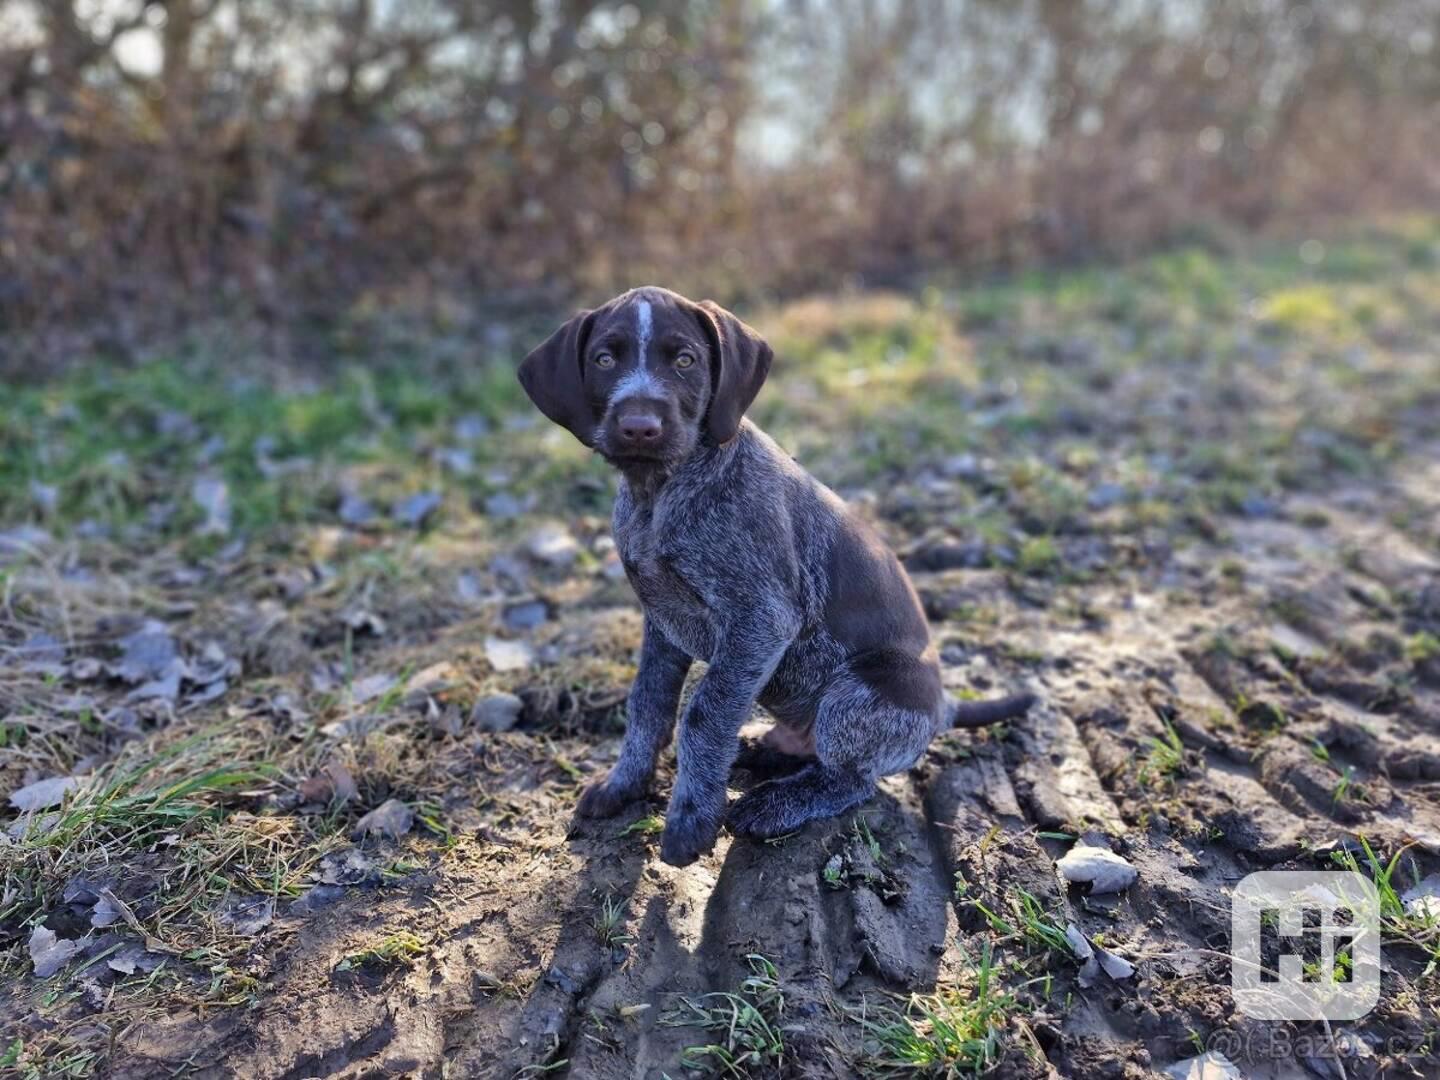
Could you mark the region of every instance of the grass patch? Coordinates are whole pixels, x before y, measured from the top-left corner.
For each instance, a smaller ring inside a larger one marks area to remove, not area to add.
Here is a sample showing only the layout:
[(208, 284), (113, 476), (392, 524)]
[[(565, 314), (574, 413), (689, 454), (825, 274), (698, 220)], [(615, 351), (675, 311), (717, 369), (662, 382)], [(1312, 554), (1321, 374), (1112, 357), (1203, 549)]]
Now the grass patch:
[(864, 1030), (864, 1057), (861, 1068), (868, 1077), (895, 1078), (918, 1076), (948, 1078), (980, 1075), (995, 1066), (1003, 1055), (1003, 1039), (1017, 1005), (1014, 993), (997, 989), (997, 973), (988, 942), (983, 944), (973, 993), (949, 990), (932, 995), (911, 995), (903, 1009), (885, 1008), (859, 1018)]
[(739, 1077), (767, 1075), (783, 1066), (786, 1054), (781, 1025), (786, 1000), (774, 964), (761, 954), (750, 954), (746, 958), (751, 973), (741, 983), (736, 992), (714, 992), (695, 998), (682, 997), (678, 1008), (660, 1019), (665, 1026), (699, 1027), (717, 1038), (707, 1043), (686, 1048), (682, 1055), (682, 1065), (712, 1074)]

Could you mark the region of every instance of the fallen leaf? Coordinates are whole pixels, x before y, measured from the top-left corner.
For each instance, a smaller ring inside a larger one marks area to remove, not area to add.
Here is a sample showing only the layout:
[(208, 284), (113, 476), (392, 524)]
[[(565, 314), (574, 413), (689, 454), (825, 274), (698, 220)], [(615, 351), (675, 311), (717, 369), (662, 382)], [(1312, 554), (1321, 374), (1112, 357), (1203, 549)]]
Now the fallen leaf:
[(18, 652), (22, 671), (31, 674), (58, 677), (64, 673), (65, 649), (64, 644), (51, 635), (43, 633), (30, 635), (20, 646)]
[(177, 668), (160, 678), (144, 683), (130, 692), (126, 697), (126, 702), (135, 702), (156, 699), (162, 699), (173, 703), (179, 696), (181, 681), (181, 671)]
[(398, 683), (398, 679), (391, 675), (380, 673), (363, 678), (354, 682), (349, 689), (349, 701), (352, 706), (364, 704), (385, 694)]
[(1057, 869), (1069, 883), (1090, 883), (1092, 894), (1121, 892), (1129, 886), (1138, 878), (1138, 872), (1127, 860), (1107, 849), (1080, 843), (1073, 848), (1056, 863)]
[(273, 919), (275, 903), (272, 897), (240, 896), (230, 896), (217, 913), (217, 923), (239, 937), (256, 937)]
[(55, 932), (44, 926), (37, 926), (33, 931), (28, 943), (29, 954), (31, 958), (35, 976), (42, 979), (50, 977), (63, 968), (82, 947), (82, 941), (58, 938)]
[(325, 766), (321, 773), (306, 780), (300, 785), (299, 790), (303, 800), (307, 802), (342, 805), (358, 796), (358, 788), (351, 774), (343, 764), (332, 761)]
[(176, 643), (163, 624), (150, 620), (139, 630), (120, 640), (123, 655), (110, 666), (110, 672), (115, 677), (135, 685), (167, 675), (179, 659)]
[(1440, 873), (1430, 875), (1404, 893), (1402, 899), (1407, 914), (1418, 919), (1440, 921)]
[(390, 799), (361, 818), (352, 831), (352, 838), (359, 839), (376, 834), (392, 839), (396, 839), (408, 833), (413, 826), (414, 818), (413, 811), (404, 803), (395, 799)]
[(80, 786), (82, 782), (78, 777), (68, 776), (50, 778), (27, 785), (11, 793), (9, 800), (12, 806), (23, 813), (27, 813), (50, 808), (61, 804), (65, 795)]
[(123, 917), (124, 909), (112, 892), (108, 889), (102, 890), (93, 907), (90, 922), (93, 928), (102, 929), (112, 925)]
[(132, 941), (125, 944), (107, 960), (107, 966), (121, 975), (134, 975), (137, 971), (147, 974), (157, 969), (164, 961), (165, 957), (148, 952), (141, 943)]
[(1177, 1062), (1167, 1067), (1164, 1072), (1174, 1080), (1244, 1080), (1244, 1074), (1220, 1051), (1211, 1051), (1202, 1055)]

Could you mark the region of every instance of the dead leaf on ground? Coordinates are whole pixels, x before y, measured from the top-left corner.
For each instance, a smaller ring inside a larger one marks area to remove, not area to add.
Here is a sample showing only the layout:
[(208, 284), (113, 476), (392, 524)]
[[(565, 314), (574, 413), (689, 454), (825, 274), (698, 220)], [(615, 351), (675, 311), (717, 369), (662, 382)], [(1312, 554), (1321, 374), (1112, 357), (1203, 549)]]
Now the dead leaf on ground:
[(390, 799), (361, 818), (352, 832), (352, 838), (358, 839), (377, 834), (392, 839), (397, 839), (410, 831), (414, 821), (414, 813), (406, 804), (396, 799)]
[(11, 793), (9, 797), (10, 804), (22, 813), (29, 813), (50, 808), (61, 804), (66, 794), (81, 786), (82, 781), (79, 777), (65, 776), (45, 779), (22, 787)]
[(37, 926), (33, 931), (28, 943), (29, 954), (33, 963), (35, 977), (43, 979), (50, 977), (63, 968), (76, 953), (83, 947), (83, 940), (60, 939), (55, 932), (44, 926)]

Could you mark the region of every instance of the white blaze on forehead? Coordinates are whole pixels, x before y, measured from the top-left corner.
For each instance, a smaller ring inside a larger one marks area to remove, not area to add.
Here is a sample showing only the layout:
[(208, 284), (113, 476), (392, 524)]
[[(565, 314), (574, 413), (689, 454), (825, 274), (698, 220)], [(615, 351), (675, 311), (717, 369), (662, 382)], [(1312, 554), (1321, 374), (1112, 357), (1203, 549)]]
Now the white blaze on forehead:
[(638, 356), (641, 366), (644, 366), (648, 354), (648, 350), (653, 324), (651, 303), (641, 298), (637, 303), (637, 318)]
[(659, 396), (663, 389), (659, 381), (648, 370), (647, 359), (653, 326), (652, 304), (646, 299), (637, 299), (635, 303), (637, 340), (636, 367), (617, 383), (609, 399), (613, 403), (632, 396)]

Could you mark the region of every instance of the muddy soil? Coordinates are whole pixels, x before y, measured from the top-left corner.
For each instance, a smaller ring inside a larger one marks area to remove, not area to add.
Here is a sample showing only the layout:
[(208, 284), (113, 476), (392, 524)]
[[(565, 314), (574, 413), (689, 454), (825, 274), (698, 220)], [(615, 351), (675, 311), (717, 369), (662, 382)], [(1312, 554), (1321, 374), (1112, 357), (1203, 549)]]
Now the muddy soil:
[[(716, 1036), (683, 1023), (682, 999), (738, 988), (754, 953), (772, 960), (784, 991), (784, 1060), (750, 1072), (815, 1078), (881, 1074), (862, 1019), (893, 996), (972, 986), (981, 940), (992, 940), (1016, 1000), (995, 1075), (1143, 1077), (1215, 1048), (1250, 1076), (1437, 1076), (1435, 982), (1420, 951), (1387, 942), (1383, 1004), (1363, 1021), (1333, 1027), (1253, 1022), (1235, 1014), (1228, 992), (1229, 891), (1255, 869), (1323, 869), (1362, 833), (1377, 851), (1398, 853), (1405, 881), (1440, 871), (1440, 685), (1412, 675), (1398, 640), (1403, 622), (1440, 614), (1440, 562), (1384, 523), (1390, 491), (1352, 489), (1288, 504), (1265, 518), (1215, 521), (1216, 541), (1165, 552), (1136, 552), (1133, 577), (1053, 594), (990, 570), (915, 571), (916, 585), (933, 613), (983, 607), (991, 620), (971, 629), (937, 618), (948, 682), (957, 690), (1033, 689), (1042, 702), (1025, 721), (992, 731), (948, 734), (860, 810), (766, 845), (723, 837), (712, 855), (683, 870), (663, 865), (643, 819), (661, 812), (672, 773), (663, 768), (654, 798), (609, 821), (572, 826), (569, 801), (540, 779), (555, 755), (593, 775), (616, 755), (618, 735), (544, 736), (532, 715), (514, 732), (476, 736), (453, 749), (456, 789), (471, 840), (458, 853), (383, 889), (351, 891), (318, 913), (282, 916), (249, 967), (267, 989), (250, 1007), (206, 1015), (181, 1012), (130, 1030), (118, 1047), (112, 1075), (140, 1078), (180, 1069), (188, 1075), (281, 1078), (385, 1075), (635, 1077), (685, 1076), (681, 1053)], [(1023, 941), (997, 933), (981, 909), (1008, 914), (1020, 889), (1135, 964), (1135, 977), (1081, 988), (1076, 963), (1059, 954), (1036, 959)], [(1088, 897), (1058, 881), (1053, 863), (1077, 837), (1114, 849), (1140, 872), (1120, 896)], [(336, 974), (355, 943), (403, 929), (427, 945), (402, 968)], [(637, 620), (623, 593), (604, 587), (575, 605), (615, 648), (634, 643)], [(1398, 479), (1440, 516), (1440, 464)], [(1143, 769), (1168, 723), (1185, 749), (1168, 774)], [(596, 927), (605, 903), (622, 911), (613, 934)]]

